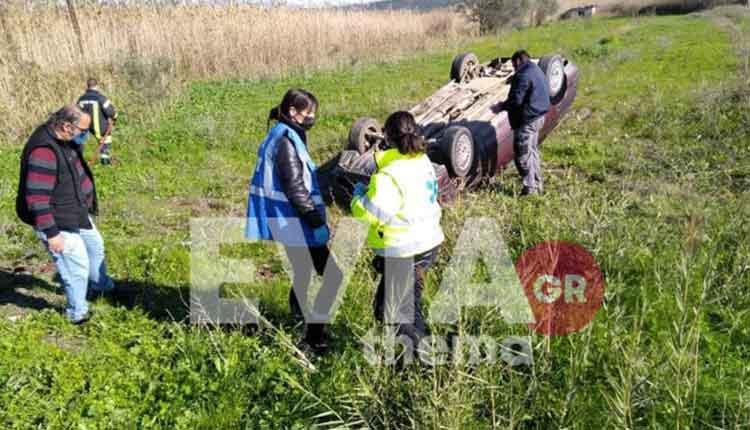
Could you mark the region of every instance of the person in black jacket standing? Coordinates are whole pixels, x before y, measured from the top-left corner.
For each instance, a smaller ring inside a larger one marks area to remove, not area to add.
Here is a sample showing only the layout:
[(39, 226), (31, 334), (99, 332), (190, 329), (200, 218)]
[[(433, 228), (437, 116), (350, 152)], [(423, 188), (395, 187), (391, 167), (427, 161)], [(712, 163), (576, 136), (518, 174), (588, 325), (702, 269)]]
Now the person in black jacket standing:
[[(246, 238), (254, 240), (271, 240), (283, 244), (293, 269), (293, 286), (289, 294), (289, 304), (294, 318), (299, 321), (304, 318), (307, 323), (303, 347), (310, 347), (319, 353), (329, 348), (326, 325), (329, 321), (332, 307), (343, 279), (343, 274), (329, 250), (328, 243), (330, 235), (326, 220), (325, 208), (316, 176), (316, 167), (309, 154), (307, 133), (314, 125), (318, 102), (312, 94), (302, 89), (290, 89), (279, 104), (269, 112), (269, 125), (272, 120), (277, 121), (260, 147), (255, 170), (251, 182), (248, 203), (248, 221), (246, 229)], [(313, 270), (323, 277), (323, 285), (318, 293), (311, 310), (307, 305), (308, 292)]]
[(530, 56), (525, 50), (519, 50), (511, 56), (515, 74), (512, 79), (510, 92), (505, 106), (509, 116), (511, 127), (514, 131), (514, 161), (523, 183), (522, 195), (536, 194), (543, 191), (543, 182), (541, 170), (541, 156), (538, 143), (540, 131), (544, 125), (544, 115), (550, 110), (550, 98), (547, 78), (539, 66), (530, 60)]
[(87, 91), (78, 99), (78, 106), (85, 112), (91, 116), (91, 124), (89, 130), (98, 141), (99, 158), (102, 165), (107, 165), (111, 163), (111, 157), (110, 153), (112, 142), (112, 134), (117, 116), (117, 112), (114, 106), (108, 98), (101, 93), (98, 87), (98, 83), (96, 79), (90, 78), (87, 81)]
[(90, 116), (72, 104), (63, 108), (51, 115), (48, 121), (36, 129), (28, 140), (21, 157), (20, 176), (16, 205), (17, 214), (22, 221), (32, 226), (38, 238), (43, 242), (56, 266), (64, 288), (67, 299), (66, 316), (72, 323), (79, 324), (89, 319), (88, 295), (113, 293), (114, 285), (107, 273), (103, 240), (91, 217), (97, 213), (97, 199), (94, 177), (82, 154), (82, 138), (90, 124)]

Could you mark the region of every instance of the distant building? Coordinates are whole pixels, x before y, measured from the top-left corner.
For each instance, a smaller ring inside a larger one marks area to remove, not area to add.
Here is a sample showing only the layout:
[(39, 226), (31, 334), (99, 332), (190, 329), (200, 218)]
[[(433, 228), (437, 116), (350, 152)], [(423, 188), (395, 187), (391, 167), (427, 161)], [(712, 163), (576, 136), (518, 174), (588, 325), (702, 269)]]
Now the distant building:
[(578, 7), (570, 9), (566, 11), (560, 15), (560, 19), (564, 20), (576, 18), (585, 18), (593, 16), (596, 13), (597, 7), (596, 5), (587, 5), (589, 6)]

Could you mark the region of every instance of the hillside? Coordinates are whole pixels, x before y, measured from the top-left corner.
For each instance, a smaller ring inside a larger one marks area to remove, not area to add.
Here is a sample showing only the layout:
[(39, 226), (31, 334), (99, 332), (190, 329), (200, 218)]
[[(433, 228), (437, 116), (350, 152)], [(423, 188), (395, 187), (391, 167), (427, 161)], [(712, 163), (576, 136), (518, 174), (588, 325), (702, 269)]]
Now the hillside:
[(375, 1), (360, 5), (349, 6), (355, 9), (384, 10), (400, 10), (404, 9), (420, 11), (427, 11), (435, 9), (451, 7), (460, 4), (461, 2), (457, 0), (386, 0), (382, 1)]
[[(587, 329), (566, 337), (544, 337), (521, 325), (508, 325), (494, 308), (466, 310), (456, 327), (434, 327), (439, 336), (453, 331), (500, 340), (512, 335), (528, 337), (533, 345), (533, 365), (527, 368), (460, 361), (430, 369), (410, 369), (402, 373), (368, 363), (360, 341), (375, 326), (370, 307), (376, 280), (367, 254), (361, 255), (332, 328), (335, 337), (331, 354), (304, 363), (291, 347), (301, 334), (287, 312), (288, 279), (271, 247), (243, 244), (222, 247), (222, 256), (255, 260), (263, 269), (254, 283), (226, 286), (226, 296), (257, 296), (268, 325), (257, 328), (195, 327), (188, 324), (191, 252), (190, 219), (202, 217), (244, 216), (247, 184), (266, 125), (267, 114), (288, 87), (301, 86), (314, 92), (321, 102), (318, 125), (309, 133), (314, 160), (322, 162), (340, 150), (353, 119), (366, 115), (382, 119), (390, 112), (412, 106), (446, 82), (455, 49), (432, 50), (393, 61), (362, 63), (259, 80), (217, 78), (190, 83), (181, 95), (146, 123), (124, 114), (116, 138), (116, 166), (95, 168), (102, 206), (98, 224), (107, 243), (109, 267), (116, 282), (139, 292), (130, 303), (95, 302), (93, 321), (81, 327), (70, 326), (57, 311), (63, 298), (46, 266), (47, 257), (30, 230), (15, 219), (14, 202), (20, 144), (0, 144), (0, 427), (8, 429), (295, 429), (318, 428), (428, 429), (551, 428), (744, 428), (750, 420), (750, 201), (750, 71), (747, 64), (750, 15), (741, 8), (730, 8), (699, 15), (596, 19), (556, 24), (473, 41), (459, 48), (487, 59), (525, 47), (533, 53), (562, 52), (579, 65), (582, 77), (574, 110), (543, 145), (546, 195), (522, 200), (514, 168), (479, 192), (466, 195), (442, 215), (447, 239), (425, 294), (433, 299), (457, 238), (467, 219), (486, 216), (497, 222), (514, 261), (528, 248), (550, 239), (579, 243), (594, 255), (606, 279), (605, 304)], [(334, 226), (345, 214), (331, 210)], [(139, 110), (135, 104), (121, 107), (124, 112)]]

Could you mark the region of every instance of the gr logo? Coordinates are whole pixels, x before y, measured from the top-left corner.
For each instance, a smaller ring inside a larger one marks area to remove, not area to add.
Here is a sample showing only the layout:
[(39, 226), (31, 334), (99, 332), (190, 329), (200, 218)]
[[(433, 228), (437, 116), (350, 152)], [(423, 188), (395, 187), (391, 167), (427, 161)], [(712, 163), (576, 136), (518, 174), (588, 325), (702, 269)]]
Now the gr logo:
[[(564, 291), (564, 299), (565, 303), (573, 303), (575, 300), (582, 304), (586, 302), (585, 292), (586, 286), (586, 281), (584, 277), (576, 274), (566, 274), (564, 277), (565, 280), (564, 289), (560, 288), (562, 284), (560, 279), (553, 275), (546, 274), (538, 277), (534, 284), (533, 292), (536, 299), (542, 303), (553, 303), (561, 297)], [(544, 290), (544, 285), (548, 285), (546, 293)]]
[[(603, 276), (593, 256), (581, 245), (560, 241), (546, 241), (529, 249), (513, 264), (498, 225), (490, 219), (478, 218), (467, 221), (453, 249), (449, 264), (443, 272), (442, 282), (430, 309), (430, 318), (433, 322), (456, 323), (462, 308), (476, 306), (491, 307), (501, 313), (506, 323), (526, 324), (536, 332), (550, 336), (567, 335), (581, 330), (591, 322), (603, 302), (604, 290)], [(484, 263), (486, 275), (484, 281), (477, 280), (473, 273), (478, 261)]]
[(561, 241), (547, 241), (527, 250), (516, 263), (516, 268), (533, 313), (535, 322), (528, 325), (534, 330), (542, 334), (553, 336), (569, 334), (580, 330), (591, 322), (602, 304), (604, 295), (604, 282), (602, 274), (593, 256), (580, 245)]

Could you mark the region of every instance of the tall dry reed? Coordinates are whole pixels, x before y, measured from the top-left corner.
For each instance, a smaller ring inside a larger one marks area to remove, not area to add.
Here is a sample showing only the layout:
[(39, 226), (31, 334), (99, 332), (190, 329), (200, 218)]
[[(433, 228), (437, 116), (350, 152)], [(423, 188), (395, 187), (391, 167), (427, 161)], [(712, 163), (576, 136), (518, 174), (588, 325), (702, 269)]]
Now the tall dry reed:
[(82, 36), (83, 55), (68, 11), (61, 7), (7, 7), (1, 10), (0, 65), (0, 133), (13, 140), (23, 135), (30, 125), (56, 106), (74, 99), (81, 90), (81, 82), (89, 75), (96, 75), (106, 82), (105, 89), (135, 102), (157, 103), (166, 97), (177, 83), (196, 79), (226, 77), (260, 77), (280, 75), (293, 70), (327, 67), (366, 60), (388, 58), (457, 41), (474, 31), (459, 15), (446, 11), (423, 13), (404, 11), (392, 12), (263, 8), (242, 5), (238, 6), (134, 7), (122, 8), (100, 7), (76, 8)]

